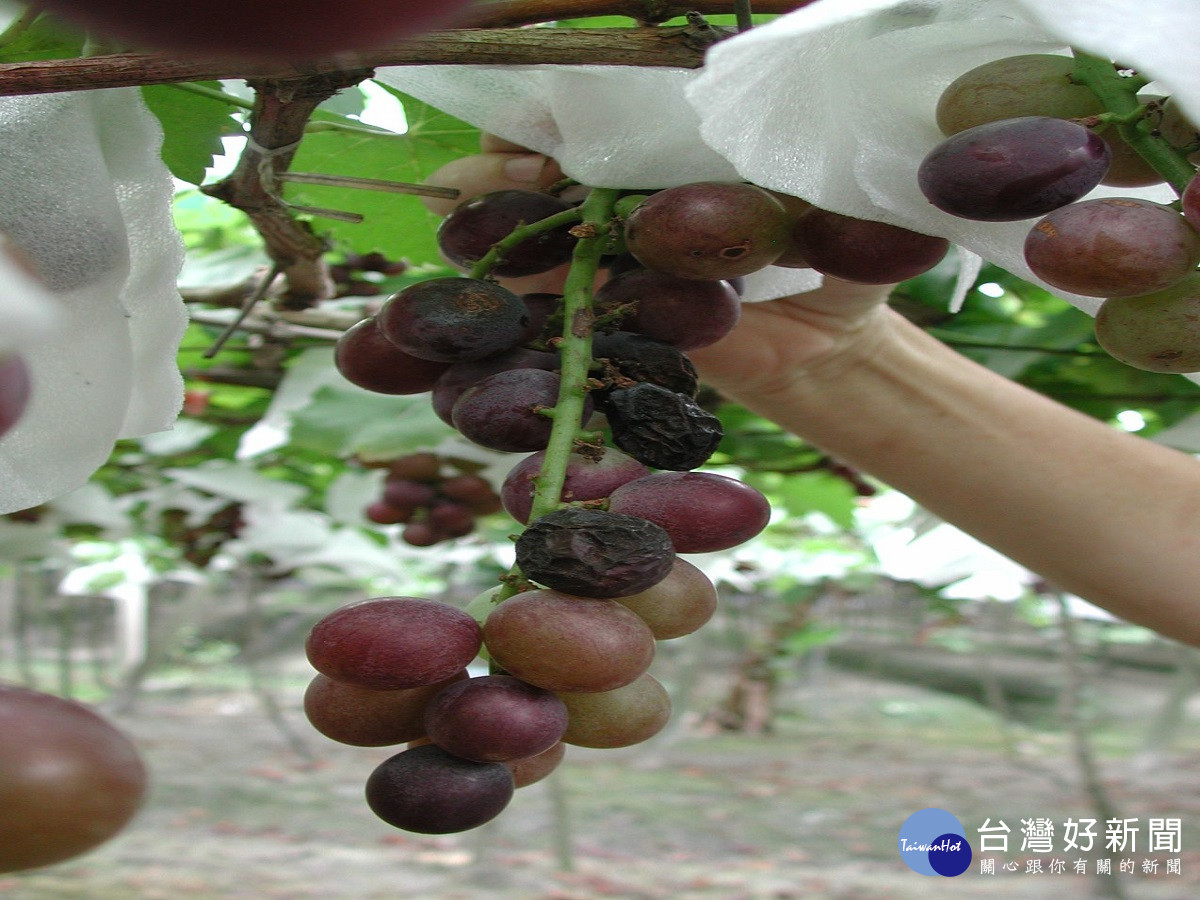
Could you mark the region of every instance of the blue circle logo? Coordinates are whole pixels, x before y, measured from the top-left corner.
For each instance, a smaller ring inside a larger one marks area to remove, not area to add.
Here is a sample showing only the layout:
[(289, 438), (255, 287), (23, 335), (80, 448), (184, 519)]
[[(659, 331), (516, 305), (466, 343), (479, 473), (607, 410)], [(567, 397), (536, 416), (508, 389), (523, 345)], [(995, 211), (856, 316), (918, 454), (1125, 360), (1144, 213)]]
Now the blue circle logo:
[(973, 858), (973, 851), (966, 839), (964, 826), (953, 814), (938, 808), (927, 808), (918, 811), (907, 818), (899, 830), (898, 847), (901, 858), (914, 871), (922, 875), (952, 877), (962, 874), (970, 865)]

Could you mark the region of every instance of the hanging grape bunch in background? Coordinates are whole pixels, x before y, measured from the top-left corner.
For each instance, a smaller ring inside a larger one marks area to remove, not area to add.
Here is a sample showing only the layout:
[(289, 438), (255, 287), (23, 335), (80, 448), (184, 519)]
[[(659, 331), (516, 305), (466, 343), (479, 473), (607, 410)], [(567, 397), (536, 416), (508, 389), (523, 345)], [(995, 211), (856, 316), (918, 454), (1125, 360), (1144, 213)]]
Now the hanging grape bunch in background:
[[(1195, 270), (1200, 259), (1200, 185), (1189, 157), (1200, 148), (1200, 134), (1168, 98), (1138, 98), (1146, 80), (1102, 60), (1084, 56), (1024, 55), (986, 63), (962, 75), (943, 92), (937, 107), (938, 126), (949, 137), (926, 157), (919, 170), (920, 187), (932, 204), (955, 216), (982, 221), (1015, 221), (1037, 218), (1024, 243), (1024, 257), (1033, 273), (1058, 290), (1104, 299), (1096, 318), (1096, 339), (1113, 356), (1134, 367), (1159, 372), (1189, 373), (1200, 369), (1200, 277)], [(1182, 198), (1170, 205), (1135, 197), (1083, 198), (1097, 187), (1140, 187), (1170, 183)]]

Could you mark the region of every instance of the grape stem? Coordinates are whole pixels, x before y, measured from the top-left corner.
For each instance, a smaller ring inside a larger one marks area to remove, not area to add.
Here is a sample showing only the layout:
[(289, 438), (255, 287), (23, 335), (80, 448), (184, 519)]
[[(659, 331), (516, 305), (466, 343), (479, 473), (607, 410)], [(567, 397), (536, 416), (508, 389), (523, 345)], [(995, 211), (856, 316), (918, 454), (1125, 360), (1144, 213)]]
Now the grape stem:
[(1184, 155), (1147, 127), (1143, 107), (1136, 94), (1147, 83), (1143, 78), (1124, 76), (1111, 61), (1075, 50), (1075, 67), (1072, 73), (1072, 80), (1088, 87), (1115, 118), (1112, 123), (1122, 138), (1165, 179), (1180, 195), (1197, 172)]
[(469, 278), (484, 279), (494, 266), (502, 261), (507, 252), (530, 238), (566, 225), (579, 222), (582, 216), (581, 208), (573, 207), (533, 223), (521, 225), (491, 247), (486, 254), (473, 265), (469, 272)]
[[(534, 494), (529, 521), (534, 521), (559, 507), (570, 455), (583, 432), (583, 421), (592, 357), (592, 336), (594, 324), (592, 305), (594, 283), (614, 216), (613, 207), (621, 191), (614, 189), (592, 188), (580, 207), (569, 211), (582, 223), (564, 284), (562, 306), (563, 331), (558, 343), (560, 358), (560, 389), (554, 408), (545, 411), (554, 419), (541, 468), (533, 480)], [(491, 597), (495, 604), (517, 594), (527, 582), (515, 564)], [(523, 226), (498, 243), (497, 247), (506, 244), (513, 235), (529, 236), (531, 226)], [(561, 225), (568, 213), (549, 217)], [(471, 272), (474, 278), (482, 263), (482, 259)]]

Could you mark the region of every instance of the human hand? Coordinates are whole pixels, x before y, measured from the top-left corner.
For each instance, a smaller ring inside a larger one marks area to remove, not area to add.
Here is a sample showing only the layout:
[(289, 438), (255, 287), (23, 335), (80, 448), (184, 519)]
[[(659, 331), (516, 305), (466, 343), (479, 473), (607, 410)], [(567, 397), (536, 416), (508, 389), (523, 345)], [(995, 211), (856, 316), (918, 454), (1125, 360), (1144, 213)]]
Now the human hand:
[[(711, 346), (687, 352), (707, 383), (739, 400), (785, 389), (797, 377), (854, 355), (853, 350), (865, 351), (889, 324), (883, 304), (893, 286), (857, 284), (826, 277), (822, 286), (816, 290), (763, 302), (743, 304), (740, 323), (729, 335)], [(453, 161), (429, 176), (427, 183), (461, 190), (458, 200), (425, 199), (426, 204), (435, 214), (446, 215), (458, 204), (486, 192), (507, 189), (541, 189), (564, 177), (556, 161), (486, 133), (481, 140), (481, 153)], [(566, 271), (565, 266), (537, 275), (500, 281), (516, 293), (560, 292)]]

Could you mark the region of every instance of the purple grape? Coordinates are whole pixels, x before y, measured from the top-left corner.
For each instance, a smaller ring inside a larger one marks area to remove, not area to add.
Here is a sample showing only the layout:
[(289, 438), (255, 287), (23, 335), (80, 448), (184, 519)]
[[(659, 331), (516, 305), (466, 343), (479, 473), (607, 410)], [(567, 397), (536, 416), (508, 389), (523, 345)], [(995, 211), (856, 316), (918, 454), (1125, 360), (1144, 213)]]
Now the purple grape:
[(612, 278), (596, 291), (595, 302), (599, 314), (615, 314), (618, 310), (627, 309), (618, 320), (620, 329), (639, 333), (682, 350), (696, 349), (710, 345), (728, 334), (739, 321), (741, 305), (737, 292), (725, 281), (702, 281), (679, 277), (647, 269), (635, 269)]
[(808, 266), (823, 274), (856, 283), (887, 284), (908, 280), (934, 267), (949, 251), (949, 242), (944, 238), (923, 234), (882, 222), (859, 219), (811, 206), (808, 211), (799, 216), (791, 232), (792, 245)]
[(452, 414), (453, 406), (467, 389), (490, 375), (514, 369), (541, 369), (554, 372), (560, 366), (557, 354), (519, 347), (502, 353), (479, 360), (453, 364), (440, 376), (432, 387), (431, 400), (434, 411), (447, 424), (453, 425)]
[[(437, 233), (439, 247), (450, 262), (465, 268), (480, 260), (493, 246), (521, 225), (535, 223), (571, 208), (571, 203), (549, 194), (527, 190), (503, 190), (481, 195), (460, 205), (444, 219)], [(568, 224), (529, 238), (507, 252), (499, 263), (492, 268), (493, 275), (512, 277), (542, 273), (570, 260), (575, 243)]]
[[(528, 452), (544, 449), (548, 441), (554, 420), (538, 410), (552, 408), (557, 402), (560, 385), (560, 375), (538, 369), (514, 369), (488, 376), (463, 392), (451, 411), (453, 425), (467, 439), (482, 446), (505, 452)], [(591, 416), (590, 397), (585, 405), (584, 421)]]
[(425, 745), (408, 749), (387, 759), (374, 770), (366, 782), (366, 798), (369, 808), (382, 820), (400, 829), (421, 834), (445, 834), (465, 831), (486, 823), (497, 816), (509, 803), (515, 788), (513, 777), (508, 767), (498, 762), (478, 762), (457, 757), (434, 745)]
[(1029, 116), (987, 123), (960, 132), (942, 142), (925, 157), (918, 170), (918, 184), (930, 203), (949, 214), (978, 221), (1014, 221), (1043, 215), (1082, 198), (1100, 183), (1109, 166), (1110, 154), (1105, 141), (1085, 127), (1069, 121), (1049, 117)]
[(497, 674), (477, 677), (448, 686), (437, 694), (425, 709), (424, 718), (425, 732), (431, 741), (456, 756), (483, 762), (492, 761), (501, 762), (528, 757), (544, 752), (559, 742), (567, 726), (566, 707), (556, 695), (507, 675)]
[(436, 381), (449, 368), (449, 363), (419, 358), (403, 351), (385, 337), (377, 325), (376, 319), (372, 317), (360, 321), (343, 333), (335, 345), (334, 358), (337, 369), (346, 380), (359, 387), (378, 393), (400, 395), (422, 393), (431, 389)]

